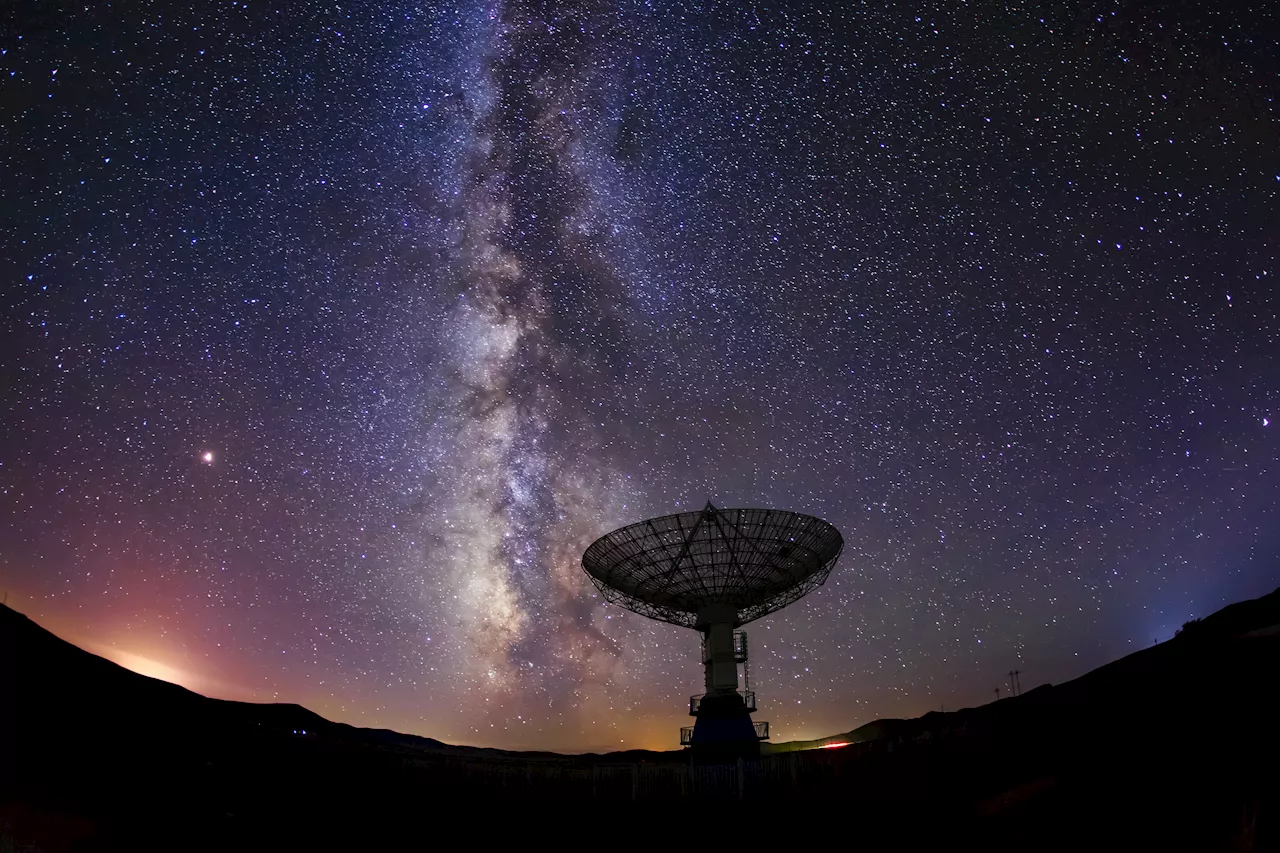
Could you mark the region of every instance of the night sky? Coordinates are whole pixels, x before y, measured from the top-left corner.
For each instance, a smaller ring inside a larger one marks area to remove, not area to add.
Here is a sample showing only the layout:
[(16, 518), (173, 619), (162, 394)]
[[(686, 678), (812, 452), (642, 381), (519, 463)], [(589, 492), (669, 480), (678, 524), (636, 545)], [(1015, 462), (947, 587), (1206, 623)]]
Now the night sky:
[(872, 719), (985, 702), (1015, 667), (1024, 686), (1066, 679), (1171, 634), (1186, 620), (1280, 585), (1280, 57), (1274, 4), (891, 2), (797, 4), (571, 3), (71, 3), (17, 1), (0, 10), (0, 573), (10, 605), (89, 649), (217, 697), (301, 703), (331, 718), (479, 745), (572, 750), (676, 746), (687, 695), (702, 691), (696, 634), (603, 605), (580, 568), (582, 549), (615, 525), (703, 505), (768, 506), (818, 514), (843, 531), (847, 549), (825, 587), (751, 627), (751, 680), (776, 741), (837, 733)]

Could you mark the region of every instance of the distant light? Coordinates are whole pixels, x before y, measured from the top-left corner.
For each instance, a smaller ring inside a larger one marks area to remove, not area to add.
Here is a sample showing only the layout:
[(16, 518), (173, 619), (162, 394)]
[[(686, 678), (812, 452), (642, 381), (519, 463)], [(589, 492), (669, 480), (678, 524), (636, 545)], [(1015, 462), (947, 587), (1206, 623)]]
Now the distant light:
[(1264, 417), (1262, 420), (1262, 425), (1265, 427), (1269, 426), (1269, 422), (1270, 423), (1268, 418)]
[(212, 464), (214, 460), (214, 455), (212, 451), (205, 451), (201, 456), (201, 460), (206, 464)]
[(851, 744), (848, 742), (834, 742), (822, 745), (820, 748), (825, 749), (831, 749), (845, 747)]

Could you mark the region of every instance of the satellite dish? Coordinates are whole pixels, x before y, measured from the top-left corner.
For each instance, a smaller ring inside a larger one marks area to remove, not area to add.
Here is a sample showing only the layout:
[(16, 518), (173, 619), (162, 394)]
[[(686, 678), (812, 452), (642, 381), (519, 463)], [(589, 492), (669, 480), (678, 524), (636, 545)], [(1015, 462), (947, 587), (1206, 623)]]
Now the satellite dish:
[(754, 692), (739, 689), (738, 665), (747, 663), (746, 634), (735, 629), (796, 601), (825, 582), (842, 551), (843, 537), (833, 525), (809, 515), (768, 509), (720, 509), (708, 502), (701, 511), (680, 513), (631, 524), (603, 536), (589, 546), (582, 557), (582, 566), (607, 601), (654, 619), (699, 630), (702, 634), (706, 693), (690, 698), (690, 714), (696, 718), (695, 726), (681, 730), (681, 743), (698, 749), (737, 752), (758, 751), (758, 742), (768, 737), (768, 723), (753, 723), (749, 715), (756, 709)]

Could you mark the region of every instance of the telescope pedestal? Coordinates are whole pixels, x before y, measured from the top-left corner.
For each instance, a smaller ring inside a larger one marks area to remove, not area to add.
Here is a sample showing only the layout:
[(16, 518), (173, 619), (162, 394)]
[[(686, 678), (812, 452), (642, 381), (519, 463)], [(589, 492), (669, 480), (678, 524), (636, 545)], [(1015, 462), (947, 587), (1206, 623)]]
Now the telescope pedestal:
[(742, 756), (759, 754), (759, 735), (750, 715), (754, 710), (754, 694), (739, 692), (738, 665), (747, 663), (745, 635), (741, 635), (741, 643), (735, 642), (735, 609), (722, 605), (713, 605), (703, 608), (697, 616), (704, 636), (703, 655), (706, 694), (691, 701), (690, 713), (697, 718), (689, 743), (691, 748), (701, 754), (713, 753)]

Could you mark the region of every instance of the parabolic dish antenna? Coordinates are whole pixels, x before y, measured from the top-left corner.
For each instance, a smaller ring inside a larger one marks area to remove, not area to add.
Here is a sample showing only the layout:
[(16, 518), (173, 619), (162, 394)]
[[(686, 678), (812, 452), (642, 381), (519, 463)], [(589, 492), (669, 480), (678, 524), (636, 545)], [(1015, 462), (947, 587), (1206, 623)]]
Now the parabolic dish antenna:
[(797, 513), (766, 509), (719, 509), (709, 503), (701, 510), (670, 515), (628, 525), (599, 538), (587, 548), (582, 559), (583, 567), (606, 600), (648, 617), (699, 630), (703, 635), (703, 657), (707, 693), (690, 699), (690, 713), (697, 718), (695, 726), (681, 731), (681, 743), (701, 749), (737, 752), (758, 750), (758, 741), (768, 737), (768, 723), (751, 723), (750, 713), (755, 710), (754, 692), (738, 690), (739, 664), (746, 676), (747, 652), (746, 633), (734, 629), (792, 603), (824, 583), (843, 550), (843, 538), (835, 527), (821, 519)]

